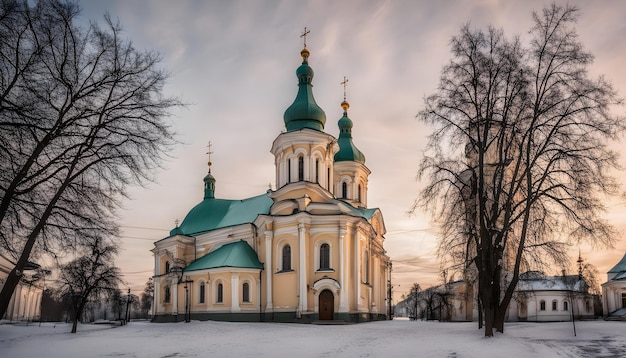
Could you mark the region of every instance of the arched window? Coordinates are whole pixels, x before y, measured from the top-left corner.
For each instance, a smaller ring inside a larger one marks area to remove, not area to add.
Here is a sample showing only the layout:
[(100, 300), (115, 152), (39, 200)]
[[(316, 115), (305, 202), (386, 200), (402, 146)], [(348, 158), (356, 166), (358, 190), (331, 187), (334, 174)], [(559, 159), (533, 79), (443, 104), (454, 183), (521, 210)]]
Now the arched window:
[(169, 303), (170, 301), (171, 292), (170, 294), (170, 288), (168, 285), (166, 288), (165, 286), (164, 297), (164, 303)]
[(563, 309), (564, 311), (568, 311), (568, 303), (567, 301), (563, 301)]
[(249, 283), (245, 282), (242, 287), (242, 298), (243, 302), (250, 302), (250, 292)]
[(170, 269), (170, 264), (168, 260), (165, 264), (165, 273), (169, 273)]
[(546, 302), (543, 300), (541, 300), (540, 303), (540, 311), (545, 311), (546, 309)]
[(319, 269), (322, 270), (329, 270), (330, 268), (330, 248), (329, 244), (325, 243), (320, 246), (319, 253)]
[(298, 159), (298, 179), (299, 181), (303, 181), (304, 179), (304, 160), (303, 156), (299, 156)]
[(292, 179), (291, 168), (291, 159), (288, 159), (287, 161), (288, 169), (287, 167), (288, 177), (288, 183), (291, 183)]
[(282, 266), (281, 270), (284, 271), (291, 271), (291, 249), (290, 245), (286, 244), (288, 245), (283, 246), (282, 251)]
[(359, 183), (358, 188), (358, 202), (361, 203), (362, 201), (361, 185)]
[(223, 301), (223, 285), (222, 283), (218, 283), (217, 288), (217, 293), (216, 302), (218, 303), (222, 303)]
[(586, 312), (590, 312), (591, 310), (591, 303), (588, 299), (585, 303), (585, 308)]
[(316, 159), (315, 164), (315, 182), (318, 183), (319, 183), (319, 159)]
[(347, 184), (346, 182), (342, 182), (342, 198), (347, 199)]
[(330, 179), (331, 175), (331, 171), (330, 168), (327, 168), (327, 187), (330, 191), (331, 189), (331, 183)]
[(204, 304), (205, 302), (205, 284), (204, 282), (200, 282), (199, 287), (199, 301), (197, 301), (201, 304)]
[(554, 300), (552, 302), (552, 310), (555, 311), (558, 309), (557, 306), (557, 302), (558, 301)]

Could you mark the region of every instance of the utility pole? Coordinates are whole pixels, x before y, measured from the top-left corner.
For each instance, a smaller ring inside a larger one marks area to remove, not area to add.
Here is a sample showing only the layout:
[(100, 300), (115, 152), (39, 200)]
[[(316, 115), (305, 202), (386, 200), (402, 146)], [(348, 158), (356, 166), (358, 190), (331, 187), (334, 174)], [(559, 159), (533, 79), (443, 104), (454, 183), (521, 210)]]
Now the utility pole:
[(388, 299), (388, 314), (389, 320), (393, 320), (392, 303), (392, 283), (391, 281), (392, 263), (390, 259), (388, 262), (389, 271), (388, 269), (388, 283), (387, 281), (388, 289), (388, 295), (387, 293)]
[(127, 324), (130, 320), (130, 314), (129, 310), (130, 300), (130, 286), (128, 289), (127, 303), (126, 306), (126, 312), (125, 316), (126, 322)]

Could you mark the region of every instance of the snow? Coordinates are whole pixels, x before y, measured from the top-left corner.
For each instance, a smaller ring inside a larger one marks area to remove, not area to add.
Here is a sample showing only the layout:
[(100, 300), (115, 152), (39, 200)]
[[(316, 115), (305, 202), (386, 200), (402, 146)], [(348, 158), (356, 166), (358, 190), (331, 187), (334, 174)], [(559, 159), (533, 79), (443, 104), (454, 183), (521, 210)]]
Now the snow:
[(257, 357), (435, 357), (507, 357), (624, 357), (626, 353), (626, 322), (590, 321), (576, 322), (577, 336), (573, 336), (572, 322), (546, 323), (508, 323), (503, 334), (498, 334), (493, 338), (483, 338), (483, 331), (477, 329), (476, 323), (449, 323), (397, 320), (345, 325), (314, 325), (267, 323), (199, 322), (162, 324), (134, 321), (123, 327), (114, 327), (107, 325), (79, 325), (77, 334), (70, 334), (71, 325), (63, 323), (25, 324), (0, 324), (0, 357), (190, 357), (242, 357), (251, 355)]

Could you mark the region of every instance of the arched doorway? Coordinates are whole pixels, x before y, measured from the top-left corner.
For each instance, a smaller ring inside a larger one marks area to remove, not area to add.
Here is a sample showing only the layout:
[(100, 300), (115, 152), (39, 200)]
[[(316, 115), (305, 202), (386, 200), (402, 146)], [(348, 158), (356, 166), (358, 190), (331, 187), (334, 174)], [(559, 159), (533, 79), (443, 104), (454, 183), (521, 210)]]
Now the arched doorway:
[(319, 320), (334, 320), (334, 297), (333, 293), (329, 290), (323, 290), (319, 295)]

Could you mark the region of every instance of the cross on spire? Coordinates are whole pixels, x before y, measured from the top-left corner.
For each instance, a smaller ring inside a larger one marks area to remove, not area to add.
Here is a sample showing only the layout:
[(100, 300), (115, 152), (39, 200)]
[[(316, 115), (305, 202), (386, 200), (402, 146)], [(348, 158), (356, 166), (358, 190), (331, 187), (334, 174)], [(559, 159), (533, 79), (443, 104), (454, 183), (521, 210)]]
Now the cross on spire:
[(344, 76), (343, 81), (339, 84), (343, 85), (344, 91), (344, 103), (346, 100), (346, 91), (348, 80), (346, 76)]
[(306, 48), (306, 38), (307, 34), (311, 33), (309, 32), (311, 31), (306, 28), (308, 27), (304, 27), (304, 29), (303, 33), (299, 36), (304, 39), (304, 48)]
[(208, 150), (206, 154), (208, 154), (208, 161), (209, 173), (211, 170), (211, 164), (212, 166), (211, 158), (211, 154), (213, 154), (213, 151), (211, 150), (212, 146), (212, 142), (210, 141), (209, 141), (207, 146)]

